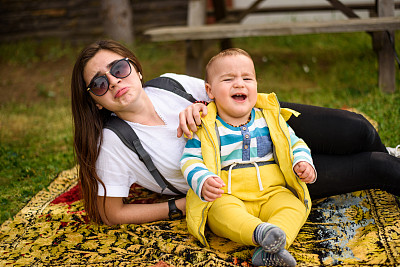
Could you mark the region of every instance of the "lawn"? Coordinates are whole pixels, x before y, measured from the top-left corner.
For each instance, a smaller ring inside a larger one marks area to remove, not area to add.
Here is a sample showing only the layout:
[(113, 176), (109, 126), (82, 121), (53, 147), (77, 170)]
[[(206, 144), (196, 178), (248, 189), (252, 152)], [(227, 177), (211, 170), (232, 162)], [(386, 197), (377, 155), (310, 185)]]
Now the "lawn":
[[(0, 102), (0, 223), (13, 216), (40, 190), (44, 188), (63, 170), (69, 169), (75, 165), (72, 143), (72, 126), (70, 106), (70, 76), (75, 59), (82, 46), (63, 43), (57, 40), (47, 40), (36, 42), (28, 41), (0, 45), (0, 70), (2, 74)], [(260, 92), (276, 92), (280, 100), (325, 106), (334, 108), (353, 107), (367, 114), (379, 123), (379, 132), (384, 143), (388, 146), (400, 145), (400, 73), (397, 67), (397, 91), (392, 94), (384, 94), (377, 88), (378, 68), (376, 56), (372, 49), (371, 38), (366, 33), (351, 34), (334, 34), (234, 39), (234, 45), (246, 50), (253, 56), (256, 66)], [(144, 78), (147, 80), (166, 72), (184, 73), (184, 60), (181, 52), (184, 48), (184, 42), (150, 43), (140, 39), (132, 47), (144, 67)], [(218, 51), (217, 45), (212, 45), (206, 54), (210, 56)], [(400, 43), (400, 32), (397, 32), (396, 44)], [(400, 52), (399, 44), (396, 51)]]

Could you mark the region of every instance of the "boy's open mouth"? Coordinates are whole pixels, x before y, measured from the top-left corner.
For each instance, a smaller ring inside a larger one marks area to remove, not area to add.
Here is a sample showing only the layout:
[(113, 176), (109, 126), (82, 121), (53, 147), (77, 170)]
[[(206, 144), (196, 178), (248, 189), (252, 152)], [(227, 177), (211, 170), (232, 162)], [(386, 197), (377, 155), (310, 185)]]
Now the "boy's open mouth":
[(240, 101), (244, 101), (247, 97), (246, 95), (240, 94), (235, 94), (237, 95), (233, 95), (232, 98), (235, 100)]

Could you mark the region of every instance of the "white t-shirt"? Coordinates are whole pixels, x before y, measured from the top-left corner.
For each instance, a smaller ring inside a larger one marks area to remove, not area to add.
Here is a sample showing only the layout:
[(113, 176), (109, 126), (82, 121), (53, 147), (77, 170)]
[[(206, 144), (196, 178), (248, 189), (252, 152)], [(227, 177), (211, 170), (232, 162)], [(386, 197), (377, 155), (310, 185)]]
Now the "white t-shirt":
[[(189, 187), (181, 172), (180, 165), (180, 160), (186, 141), (183, 137), (177, 138), (177, 128), (179, 124), (179, 112), (185, 109), (191, 102), (171, 92), (162, 89), (151, 87), (145, 87), (144, 89), (152, 102), (158, 115), (163, 119), (165, 125), (149, 126), (127, 121), (137, 134), (144, 148), (150, 155), (156, 167), (165, 178), (175, 187), (182, 192), (187, 192)], [(110, 197), (127, 197), (132, 184), (135, 183), (155, 192), (161, 192), (161, 188), (151, 175), (144, 164), (139, 159), (136, 153), (132, 151), (126, 146), (122, 142), (114, 132), (108, 129), (103, 129), (103, 140), (98, 159), (96, 163), (96, 170), (99, 177), (104, 183), (106, 188), (106, 195)], [(200, 79), (184, 75), (168, 73), (161, 76), (167, 76), (179, 81), (188, 93), (192, 94), (195, 99), (209, 101), (205, 90), (204, 81)], [(98, 196), (104, 196), (104, 189), (100, 183)], [(163, 193), (170, 194), (175, 194), (167, 189)]]

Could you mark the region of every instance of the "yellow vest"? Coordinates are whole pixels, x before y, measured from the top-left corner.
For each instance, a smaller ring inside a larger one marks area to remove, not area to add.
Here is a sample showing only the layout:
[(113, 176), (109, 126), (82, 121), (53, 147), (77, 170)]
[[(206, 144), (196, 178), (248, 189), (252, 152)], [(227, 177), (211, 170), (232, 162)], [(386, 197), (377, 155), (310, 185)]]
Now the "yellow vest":
[[(274, 146), (280, 148), (275, 151), (274, 157), (282, 172), (285, 178), (287, 188), (291, 190), (307, 207), (307, 217), (311, 208), (311, 199), (306, 184), (299, 179), (294, 173), (292, 168), (293, 160), (293, 154), (290, 136), (286, 121), (293, 115), (297, 116), (300, 114), (293, 110), (281, 108), (275, 93), (269, 94), (258, 94), (255, 107), (261, 108), (267, 123)], [(202, 119), (202, 125), (196, 133), (201, 141), (201, 147), (204, 163), (210, 171), (220, 176), (221, 170), (221, 165), (219, 145), (219, 140), (215, 128), (215, 124), (217, 112), (216, 106), (213, 101), (207, 106), (208, 112), (207, 116)], [(201, 241), (203, 245), (208, 246), (204, 233), (207, 218), (207, 214), (212, 202), (203, 202), (191, 188), (187, 193), (186, 212), (186, 218), (189, 232)]]

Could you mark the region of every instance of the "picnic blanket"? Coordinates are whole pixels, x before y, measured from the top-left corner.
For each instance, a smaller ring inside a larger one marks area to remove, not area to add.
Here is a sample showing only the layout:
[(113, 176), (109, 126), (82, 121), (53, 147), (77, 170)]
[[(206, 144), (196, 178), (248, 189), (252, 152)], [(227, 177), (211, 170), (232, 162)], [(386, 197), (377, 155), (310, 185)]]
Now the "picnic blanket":
[[(251, 258), (253, 247), (239, 244), (216, 236), (207, 229), (207, 237), (210, 241), (210, 248), (205, 248), (192, 236), (188, 234), (185, 220), (171, 221), (162, 221), (137, 225), (129, 224), (113, 226), (97, 225), (89, 222), (84, 209), (80, 194), (76, 168), (62, 172), (47, 189), (41, 191), (12, 219), (2, 224), (0, 230), (0, 266), (251, 266)], [(379, 190), (366, 190), (312, 201), (313, 207), (309, 218), (300, 232), (296, 240), (289, 250), (295, 257), (299, 266), (325, 266), (329, 265), (352, 266), (400, 266), (400, 211), (393, 195)], [(156, 201), (157, 195), (134, 184), (129, 195), (136, 203), (150, 203)]]

